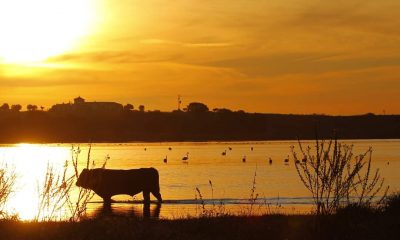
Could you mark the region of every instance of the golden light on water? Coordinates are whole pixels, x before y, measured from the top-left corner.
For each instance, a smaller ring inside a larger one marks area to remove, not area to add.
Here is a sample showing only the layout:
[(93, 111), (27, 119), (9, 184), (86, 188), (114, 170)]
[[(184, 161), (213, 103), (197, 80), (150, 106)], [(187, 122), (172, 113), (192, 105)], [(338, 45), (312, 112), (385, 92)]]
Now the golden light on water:
[[(39, 205), (38, 190), (43, 183), (45, 177), (48, 164), (52, 166), (55, 170), (59, 169), (61, 170), (65, 161), (70, 158), (70, 149), (67, 148), (45, 147), (33, 144), (19, 144), (14, 147), (10, 147), (5, 150), (3, 156), (7, 162), (7, 166), (12, 169), (16, 169), (17, 179), (15, 190), (11, 196), (6, 207), (12, 213), (16, 213), (21, 220), (29, 220), (34, 219), (38, 212)], [(43, 159), (44, 155), (46, 159)]]
[[(279, 202), (290, 210), (302, 206), (301, 211), (307, 212), (311, 206), (311, 198), (299, 179), (293, 164), (285, 165), (282, 161), (287, 155), (291, 145), (296, 141), (273, 141), (269, 142), (245, 143), (241, 142), (233, 143), (137, 143), (109, 144), (97, 143), (92, 145), (90, 160), (95, 162), (97, 167), (101, 167), (106, 156), (110, 157), (106, 167), (110, 169), (135, 169), (145, 167), (155, 167), (159, 172), (161, 193), (165, 201), (160, 210), (160, 217), (172, 218), (191, 214), (196, 215), (198, 206), (194, 200), (196, 188), (200, 189), (204, 199), (208, 199), (208, 205), (223, 198), (225, 208), (234, 213), (239, 213), (249, 206), (245, 204), (248, 199), (256, 170), (257, 176), (256, 192), (260, 195), (260, 207), (267, 203), (277, 207)], [(51, 166), (55, 175), (62, 175), (66, 160), (72, 160), (71, 144), (17, 144), (15, 145), (0, 145), (0, 168), (6, 164), (7, 170), (13, 170), (17, 174), (16, 183), (5, 210), (9, 214), (16, 214), (22, 220), (34, 220), (39, 213), (39, 193), (42, 189), (48, 167)], [(362, 152), (370, 146), (374, 146), (373, 168), (379, 168), (386, 180), (385, 184), (390, 185), (390, 191), (399, 191), (399, 177), (398, 172), (400, 165), (398, 148), (400, 141), (374, 141), (369, 141), (356, 141), (354, 151), (358, 153)], [(134, 200), (142, 201), (142, 193), (132, 196), (126, 195), (117, 195), (112, 198), (117, 202), (112, 205), (113, 210), (103, 209), (102, 199), (96, 194), (90, 202), (87, 209), (89, 217), (95, 217), (102, 214), (118, 213), (139, 216), (145, 213), (141, 204), (130, 202)], [(55, 214), (48, 214), (47, 209), (41, 209), (41, 219), (50, 216), (56, 220), (68, 218), (70, 212), (67, 205), (63, 209)], [(78, 172), (85, 168), (88, 154), (88, 146), (84, 144), (80, 148)], [(191, 152), (189, 163), (184, 163), (181, 159), (187, 152)], [(73, 202), (77, 194), (74, 180), (71, 195)], [(71, 161), (69, 161), (67, 176), (71, 176), (73, 170)], [(221, 152), (230, 146), (234, 149), (222, 157)], [(268, 163), (266, 156), (270, 156), (274, 160), (272, 165)], [(247, 163), (242, 163), (242, 156), (247, 155)], [(168, 154), (168, 164), (162, 161)], [(250, 151), (250, 146), (255, 146), (254, 151)], [(212, 180), (212, 189), (209, 187)]]
[(80, 38), (89, 32), (96, 14), (94, 0), (32, 0), (28, 1), (22, 0), (0, 0), (0, 62), (13, 63), (23, 63), (40, 62), (51, 56), (61, 54), (75, 47)]

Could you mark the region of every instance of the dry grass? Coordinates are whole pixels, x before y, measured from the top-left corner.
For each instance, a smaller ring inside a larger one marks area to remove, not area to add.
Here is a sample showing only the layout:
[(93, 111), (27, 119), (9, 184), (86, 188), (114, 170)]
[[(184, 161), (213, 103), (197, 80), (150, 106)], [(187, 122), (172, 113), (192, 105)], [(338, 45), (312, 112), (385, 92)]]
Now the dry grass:
[(10, 194), (12, 193), (14, 189), (15, 183), (17, 177), (14, 170), (6, 164), (2, 163), (1, 165), (0, 163), (0, 218), (6, 218), (8, 217), (8, 213), (4, 211), (5, 204), (6, 204), (9, 199)]
[[(95, 193), (91, 190), (75, 186), (75, 184), (79, 176), (80, 171), (79, 170), (80, 161), (79, 157), (81, 153), (81, 148), (72, 146), (71, 151), (71, 159), (66, 161), (61, 172), (56, 170), (48, 163), (44, 181), (38, 185), (39, 201), (38, 211), (35, 220), (38, 221), (48, 221), (61, 220), (78, 221), (86, 217), (87, 205), (93, 197)], [(91, 160), (91, 145), (89, 145), (88, 153), (85, 162), (86, 168), (95, 168), (95, 162)], [(103, 169), (109, 159), (108, 155), (102, 165)]]
[(121, 217), (117, 218), (107, 218), (81, 221), (77, 223), (73, 222), (38, 222), (0, 221), (1, 238), (9, 240), (18, 239), (28, 239), (32, 240), (43, 239), (71, 239), (75, 240), (84, 239), (108, 240), (117, 239), (228, 239), (347, 239), (397, 239), (400, 234), (399, 218), (390, 218), (386, 215), (377, 213), (367, 214), (362, 217), (354, 216), (352, 211), (344, 214), (324, 215), (318, 217), (319, 225), (314, 225), (317, 217), (312, 215), (291, 215), (287, 216), (281, 215), (253, 216), (227, 216), (208, 218), (192, 218), (173, 220), (163, 220), (128, 218)]
[(218, 203), (215, 202), (214, 197), (214, 188), (211, 180), (209, 180), (209, 184), (211, 191), (211, 199), (212, 203), (210, 207), (207, 206), (200, 190), (197, 186), (196, 189), (195, 195), (196, 205), (196, 216), (193, 217), (207, 218), (225, 216), (229, 215), (230, 214), (226, 211), (225, 206), (222, 202)]
[[(246, 217), (266, 215), (275, 215), (284, 213), (284, 209), (278, 200), (275, 204), (270, 203), (265, 200), (262, 202), (259, 201), (259, 193), (257, 193), (257, 167), (254, 172), (253, 179), (251, 183), (249, 198), (244, 202), (240, 204), (244, 206), (242, 206), (234, 212), (229, 211), (229, 210), (222, 201), (218, 202), (214, 198), (214, 189), (213, 184), (211, 180), (209, 180), (209, 184), (211, 192), (211, 200), (205, 200), (200, 188), (196, 187), (195, 190), (196, 210), (194, 216), (189, 216), (187, 217), (206, 218), (226, 216), (239, 216)], [(206, 203), (207, 201), (211, 201), (211, 204)]]

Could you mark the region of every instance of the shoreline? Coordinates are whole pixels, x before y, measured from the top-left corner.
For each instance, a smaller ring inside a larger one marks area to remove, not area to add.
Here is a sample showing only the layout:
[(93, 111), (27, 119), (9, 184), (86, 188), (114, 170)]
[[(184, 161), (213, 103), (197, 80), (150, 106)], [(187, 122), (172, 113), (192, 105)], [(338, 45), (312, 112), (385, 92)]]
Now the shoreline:
[(253, 216), (232, 216), (210, 217), (191, 218), (172, 220), (161, 220), (125, 217), (108, 217), (92, 220), (84, 220), (80, 222), (26, 222), (11, 220), (0, 220), (0, 227), (1, 239), (28, 239), (32, 240), (47, 239), (105, 239), (109, 240), (116, 239), (242, 239), (396, 239), (400, 235), (399, 222), (397, 216), (390, 216), (373, 213), (362, 213), (360, 214), (338, 214), (325, 216), (305, 215), (275, 215)]
[[(139, 145), (148, 144), (158, 144), (162, 145), (167, 143), (180, 145), (197, 144), (203, 143), (206, 144), (261, 144), (269, 142), (283, 142), (281, 143), (290, 142), (298, 143), (297, 142), (299, 139), (266, 139), (264, 140), (210, 140), (174, 141), (103, 141), (89, 142), (91, 141), (83, 142), (64, 142), (38, 141), (34, 141), (4, 142), (0, 141), (0, 147), (2, 146), (20, 144), (43, 144), (54, 145), (77, 144), (135, 144)], [(339, 141), (349, 142), (354, 141), (360, 141), (358, 142), (368, 141), (395, 142), (400, 141), (400, 138), (340, 138)], [(309, 139), (300, 139), (301, 141), (314, 142), (316, 138), (311, 138)]]

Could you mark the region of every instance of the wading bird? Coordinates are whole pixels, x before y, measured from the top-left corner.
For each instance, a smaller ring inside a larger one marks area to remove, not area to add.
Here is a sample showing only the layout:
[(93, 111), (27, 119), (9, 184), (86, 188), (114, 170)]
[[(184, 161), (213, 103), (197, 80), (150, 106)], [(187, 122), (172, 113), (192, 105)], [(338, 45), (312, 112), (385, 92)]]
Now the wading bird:
[(289, 163), (289, 154), (285, 160), (284, 158), (284, 163), (287, 164)]

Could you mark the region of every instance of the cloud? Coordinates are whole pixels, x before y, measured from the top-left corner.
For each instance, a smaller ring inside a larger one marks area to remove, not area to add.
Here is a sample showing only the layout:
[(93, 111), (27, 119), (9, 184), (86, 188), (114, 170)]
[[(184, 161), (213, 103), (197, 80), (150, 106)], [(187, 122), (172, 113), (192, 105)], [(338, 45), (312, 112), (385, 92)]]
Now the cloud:
[(375, 57), (377, 58), (366, 57), (364, 58), (345, 58), (339, 54), (297, 53), (288, 53), (286, 54), (279, 54), (260, 56), (254, 56), (230, 59), (220, 61), (203, 63), (206, 65), (216, 67), (232, 68), (245, 74), (250, 77), (267, 77), (281, 75), (306, 73), (310, 74), (314, 73), (318, 73), (338, 71), (345, 71), (361, 69), (365, 69), (386, 66), (400, 66), (400, 57), (384, 58)]
[(225, 42), (227, 43), (222, 42), (218, 43), (208, 42), (210, 43), (187, 43), (183, 44), (183, 46), (190, 47), (208, 48), (221, 47), (227, 47), (232, 46), (235, 44)]
[(144, 44), (159, 45), (165, 44), (166, 45), (173, 45), (181, 47), (186, 47), (197, 48), (195, 47), (204, 48), (208, 48), (223, 47), (234, 46), (234, 44), (229, 42), (184, 42), (172, 41), (154, 38), (150, 39), (144, 39), (140, 41), (140, 42)]
[(159, 56), (140, 54), (134, 53), (131, 51), (100, 51), (98, 52), (87, 52), (67, 54), (61, 55), (54, 57), (48, 59), (47, 62), (52, 63), (62, 62), (83, 63), (90, 63), (94, 64), (105, 63), (115, 64), (126, 63), (143, 63), (164, 62), (171, 61), (179, 59), (179, 55), (164, 56)]
[(400, 20), (398, 16), (400, 13), (400, 3), (395, 1), (387, 0), (383, 0), (378, 2), (369, 0), (333, 1), (328, 2), (326, 1), (316, 0), (306, 5), (296, 14), (286, 22), (286, 26), (303, 27), (307, 27), (310, 29), (317, 29), (329, 31), (333, 31), (339, 29), (347, 29), (359, 32), (369, 32), (374, 33), (396, 35), (400, 34), (400, 30), (398, 27)]
[(256, 0), (252, 1), (244, 0), (231, 1), (225, 0), (186, 0), (168, 1), (154, 0), (144, 1), (134, 0), (130, 1), (107, 1), (107, 12), (101, 32), (88, 38), (81, 49), (48, 59), (47, 63), (53, 64), (55, 68), (14, 71), (17, 75), (5, 74), (11, 71), (6, 66), (0, 66), (0, 96), (27, 98), (27, 94), (51, 98), (49, 102), (53, 103), (63, 99), (68, 99), (77, 92), (92, 99), (109, 99), (117, 101), (141, 101), (145, 104), (153, 104), (156, 109), (172, 109), (163, 99), (170, 97), (173, 106), (177, 94), (187, 95), (186, 101), (202, 99), (211, 106), (227, 107), (235, 109), (242, 108), (249, 111), (302, 112), (367, 112), (371, 105), (377, 109), (381, 106), (390, 105), (393, 113), (398, 107), (399, 97), (392, 92), (399, 89), (400, 57), (398, 41), (400, 20), (400, 2), (389, 0), (340, 0), (336, 1), (316, 0)]

